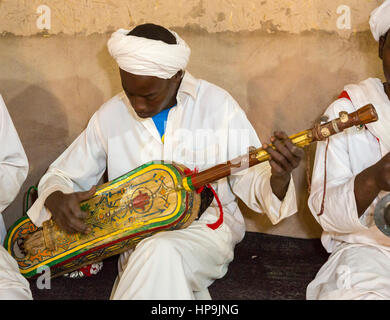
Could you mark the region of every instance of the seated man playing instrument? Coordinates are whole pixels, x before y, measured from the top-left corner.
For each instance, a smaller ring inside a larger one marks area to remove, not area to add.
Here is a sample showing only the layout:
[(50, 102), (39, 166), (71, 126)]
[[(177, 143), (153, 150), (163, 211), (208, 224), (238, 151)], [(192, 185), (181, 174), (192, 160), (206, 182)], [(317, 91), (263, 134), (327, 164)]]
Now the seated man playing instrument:
[[(64, 229), (70, 232), (89, 233), (89, 226), (83, 222), (85, 213), (80, 210), (79, 203), (93, 195), (97, 183), (107, 168), (109, 181), (151, 161), (160, 160), (182, 164), (193, 170), (201, 171), (219, 163), (225, 162), (247, 152), (249, 147), (261, 147), (260, 142), (255, 131), (237, 102), (224, 90), (203, 80), (195, 79), (186, 69), (190, 55), (190, 48), (176, 33), (157, 25), (145, 24), (130, 30), (118, 29), (108, 41), (109, 52), (118, 64), (123, 91), (108, 101), (92, 116), (87, 127), (73, 143), (50, 167), (39, 183), (39, 197), (27, 214), (38, 227), (51, 216)], [(203, 213), (200, 218), (184, 229), (158, 233), (141, 241), (134, 249), (121, 254), (118, 263), (119, 273), (111, 295), (111, 299), (183, 299), (210, 298), (207, 288), (217, 279), (226, 275), (228, 264), (232, 261), (234, 246), (244, 238), (245, 228), (244, 219), (238, 207), (236, 197), (240, 198), (253, 210), (266, 213), (274, 224), (297, 212), (295, 189), (290, 172), (299, 165), (304, 150), (293, 145), (284, 132), (277, 132), (271, 139), (275, 146), (275, 151), (268, 144), (264, 145), (272, 156), (272, 161), (248, 169), (245, 175), (236, 174), (212, 184), (223, 208), (224, 218), (222, 223), (215, 225), (220, 213), (216, 199)]]
[(1, 147), (0, 152), (0, 300), (12, 300), (17, 299), (19, 300), (32, 299), (30, 288), (28, 281), (20, 274), (18, 265), (14, 258), (3, 248), (3, 242), (6, 235), (6, 231), (2, 213), (16, 197), (20, 189), (28, 174), (28, 161), (24, 150), (11, 118), (1, 95), (0, 96), (0, 143)]
[(358, 129), (350, 128), (341, 134), (333, 136), (326, 142), (318, 142), (313, 174), (311, 194), (308, 201), (312, 213), (324, 230), (322, 236), (322, 242), (325, 248), (331, 255), (307, 289), (307, 299), (390, 299), (390, 238), (384, 235), (376, 226), (374, 220), (374, 207), (385, 193), (390, 191), (390, 71), (390, 0), (386, 1), (372, 12), (370, 20), (371, 30), (375, 39), (379, 44), (379, 57), (382, 61), (385, 83), (376, 78), (370, 78), (358, 84), (347, 85), (337, 101), (331, 104), (325, 113), (331, 119), (335, 118), (340, 110), (353, 111), (370, 102), (376, 109), (379, 120)]

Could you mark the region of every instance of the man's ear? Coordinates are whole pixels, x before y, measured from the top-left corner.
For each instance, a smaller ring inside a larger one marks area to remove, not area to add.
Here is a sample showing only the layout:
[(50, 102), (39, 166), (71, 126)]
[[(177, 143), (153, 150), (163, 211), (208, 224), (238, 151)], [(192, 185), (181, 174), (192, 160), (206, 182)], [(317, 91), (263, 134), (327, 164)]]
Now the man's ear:
[(385, 36), (381, 36), (379, 40), (379, 56), (382, 61), (383, 59), (383, 54), (384, 46), (386, 42), (386, 38)]

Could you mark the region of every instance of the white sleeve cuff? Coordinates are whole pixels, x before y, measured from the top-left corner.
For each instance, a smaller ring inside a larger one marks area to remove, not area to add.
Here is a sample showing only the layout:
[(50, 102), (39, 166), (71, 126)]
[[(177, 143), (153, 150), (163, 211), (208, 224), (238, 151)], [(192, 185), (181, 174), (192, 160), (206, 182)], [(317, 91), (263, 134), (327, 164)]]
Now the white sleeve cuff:
[(270, 183), (270, 178), (267, 183), (269, 190), (269, 201), (268, 199), (269, 206), (267, 212), (266, 212), (272, 224), (277, 224), (282, 220), (292, 215), (298, 211), (297, 206), (296, 196), (294, 182), (291, 174), (291, 176), (289, 184), (288, 189), (284, 198), (282, 202), (273, 192)]
[(367, 229), (367, 227), (362, 224), (358, 216), (357, 208), (354, 191), (354, 186), (355, 176), (342, 183), (337, 181), (338, 185), (332, 185), (332, 182), (328, 182), (324, 206), (324, 211), (322, 215), (318, 216), (322, 202), (323, 194), (323, 189), (319, 189), (310, 196), (309, 201), (309, 206), (315, 217), (325, 231), (335, 233), (343, 234), (357, 232)]
[(37, 227), (41, 227), (43, 223), (51, 218), (51, 214), (49, 210), (44, 206), (44, 204), (48, 196), (56, 191), (60, 191), (64, 193), (72, 193), (73, 189), (66, 185), (56, 184), (51, 186), (45, 190), (40, 194), (38, 198), (28, 211), (27, 214), (31, 220)]

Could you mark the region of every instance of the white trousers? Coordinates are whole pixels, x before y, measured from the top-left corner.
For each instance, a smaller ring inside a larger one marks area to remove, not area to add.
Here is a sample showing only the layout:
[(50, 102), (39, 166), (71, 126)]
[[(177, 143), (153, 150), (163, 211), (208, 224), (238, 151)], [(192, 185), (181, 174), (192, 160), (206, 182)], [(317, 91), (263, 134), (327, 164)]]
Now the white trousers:
[(29, 283), (20, 273), (16, 260), (0, 245), (0, 300), (32, 300), (32, 295), (30, 289)]
[(233, 259), (234, 246), (230, 228), (224, 224), (214, 231), (205, 224), (215, 221), (215, 215), (212, 220), (204, 219), (193, 222), (187, 229), (160, 232), (151, 237), (142, 240), (133, 251), (126, 252), (121, 255), (118, 263), (119, 273), (111, 294), (111, 299), (125, 299), (176, 300), (203, 299), (210, 298), (207, 289), (215, 279), (221, 278), (226, 274), (228, 265)]
[(348, 244), (344, 245), (333, 253), (319, 271), (315, 278), (307, 288), (306, 296), (308, 300), (390, 300), (390, 258), (389, 253), (376, 247), (361, 245)]

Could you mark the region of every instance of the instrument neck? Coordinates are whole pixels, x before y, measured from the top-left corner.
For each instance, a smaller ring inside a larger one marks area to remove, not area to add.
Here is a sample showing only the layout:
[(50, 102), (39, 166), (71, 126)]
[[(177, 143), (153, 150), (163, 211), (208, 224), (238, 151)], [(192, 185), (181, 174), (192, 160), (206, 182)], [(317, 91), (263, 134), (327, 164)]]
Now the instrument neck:
[[(194, 173), (183, 179), (183, 187), (188, 190), (196, 190), (208, 184), (229, 176), (263, 162), (269, 160), (270, 156), (268, 152), (262, 148), (258, 148), (251, 151), (247, 154), (226, 162), (226, 163), (217, 165), (198, 173)], [(297, 134), (289, 137), (294, 144), (300, 147), (303, 147), (309, 144), (312, 140), (309, 130)], [(276, 149), (271, 143), (270, 148)]]

